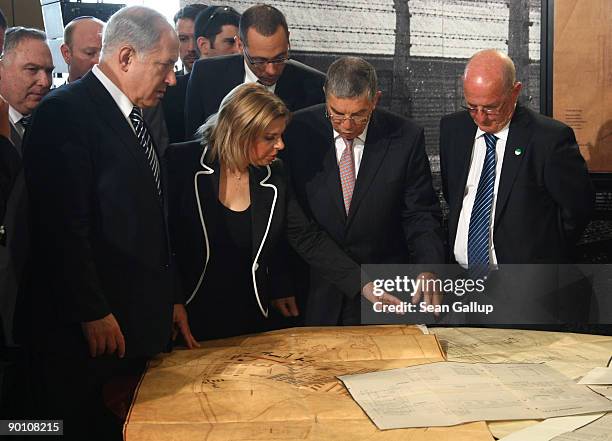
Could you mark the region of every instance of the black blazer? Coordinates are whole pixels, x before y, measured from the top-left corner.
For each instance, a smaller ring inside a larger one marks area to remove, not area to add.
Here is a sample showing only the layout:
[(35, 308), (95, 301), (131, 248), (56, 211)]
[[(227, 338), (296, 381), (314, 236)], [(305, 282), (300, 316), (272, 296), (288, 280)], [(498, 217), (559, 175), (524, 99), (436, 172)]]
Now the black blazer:
[[(234, 88), (244, 82), (245, 72), (243, 55), (238, 54), (195, 61), (188, 83), (185, 112), (186, 139), (192, 139), (195, 132), (211, 114), (216, 113), (223, 98)], [(323, 86), (325, 79), (324, 74), (308, 66), (290, 59), (286, 64), (283, 72), (276, 85), (275, 92), (285, 103), (290, 111), (295, 111), (316, 104), (324, 102)]]
[[(433, 188), (429, 163), (425, 151), (423, 129), (406, 119), (384, 110), (376, 109), (369, 124), (364, 152), (357, 178), (349, 214), (345, 213), (331, 123), (325, 115), (325, 105), (317, 105), (295, 113), (285, 135), (286, 149), (282, 153), (291, 171), (298, 199), (304, 209), (342, 248), (347, 254), (360, 264), (411, 263), (434, 264), (443, 263), (444, 253), (440, 230), (440, 207)], [(337, 324), (343, 299), (340, 293), (322, 279), (316, 271), (312, 271), (306, 324)]]
[[(359, 266), (347, 257), (327, 235), (305, 217), (293, 194), (282, 161), (276, 160), (271, 165), (263, 167), (249, 166), (249, 179), (251, 203), (253, 243), (253, 259), (252, 272), (255, 279), (255, 295), (263, 315), (268, 317), (268, 305), (270, 298), (291, 296), (288, 274), (282, 269), (285, 253), (283, 247), (286, 241), (309, 263), (317, 268), (327, 280), (347, 295), (353, 296), (359, 293), (361, 284)], [(170, 194), (177, 198), (170, 204), (171, 238), (181, 279), (186, 303), (206, 287), (206, 264), (210, 256), (208, 238), (214, 235), (220, 221), (216, 208), (219, 191), (219, 164), (209, 161), (198, 140), (171, 146), (168, 150), (165, 161), (169, 171)], [(227, 271), (227, 279), (231, 281), (231, 270)]]
[(176, 143), (185, 141), (185, 101), (187, 90), (187, 86), (190, 74), (176, 75), (176, 86), (168, 87), (162, 102), (164, 117), (168, 133), (170, 143)]
[[(511, 121), (501, 173), (495, 211), (493, 239), (498, 263), (525, 263), (569, 262), (575, 244), (590, 219), (594, 206), (594, 193), (585, 163), (579, 151), (572, 129), (562, 123), (518, 105)], [(454, 245), (477, 127), (466, 110), (443, 117), (440, 126), (440, 155), (443, 192), (450, 209), (448, 221), (450, 257), (454, 261)]]
[(0, 136), (0, 276), (0, 347), (12, 342), (12, 325), (17, 293), (27, 249), (27, 228), (25, 187), (22, 170), (21, 145), (15, 145), (7, 138)]
[(110, 313), (115, 315), (125, 337), (127, 356), (149, 356), (166, 349), (171, 335), (175, 282), (169, 249), (164, 211), (147, 158), (128, 122), (99, 80), (90, 72), (80, 80), (56, 90), (43, 100), (35, 112), (24, 146), (24, 167), (31, 204), (33, 260), (28, 299), (35, 338), (50, 341), (59, 338), (69, 350), (87, 350), (79, 322), (99, 319)]

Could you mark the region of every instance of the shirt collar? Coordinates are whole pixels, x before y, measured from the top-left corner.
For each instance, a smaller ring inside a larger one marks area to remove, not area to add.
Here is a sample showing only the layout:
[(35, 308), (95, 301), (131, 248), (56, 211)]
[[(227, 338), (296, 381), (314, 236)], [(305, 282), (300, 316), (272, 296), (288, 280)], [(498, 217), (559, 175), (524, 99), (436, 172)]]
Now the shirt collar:
[[(260, 80), (259, 79), (253, 72), (250, 68), (246, 61), (246, 59), (244, 59), (244, 63), (245, 75), (244, 83), (256, 83)], [(265, 85), (261, 84), (268, 90), (274, 93), (276, 85), (276, 82), (275, 84), (268, 86), (269, 85)]]
[[(509, 129), (510, 121), (509, 121), (502, 130), (499, 131), (493, 134), (498, 138), (504, 141), (508, 141), (507, 140), (509, 133)], [(477, 128), (475, 139), (477, 139), (485, 134), (486, 133), (479, 128)]]
[(109, 93), (125, 117), (129, 119), (129, 116), (134, 106), (131, 102), (129, 98), (104, 74), (97, 64), (92, 67), (92, 72), (102, 84)]
[[(364, 128), (364, 130), (355, 138), (365, 145), (369, 124), (370, 120), (368, 122)], [(342, 136), (334, 129), (333, 130), (333, 135), (334, 141), (335, 141)]]
[(14, 125), (16, 125), (24, 116), (10, 105), (9, 106), (9, 116), (10, 122)]

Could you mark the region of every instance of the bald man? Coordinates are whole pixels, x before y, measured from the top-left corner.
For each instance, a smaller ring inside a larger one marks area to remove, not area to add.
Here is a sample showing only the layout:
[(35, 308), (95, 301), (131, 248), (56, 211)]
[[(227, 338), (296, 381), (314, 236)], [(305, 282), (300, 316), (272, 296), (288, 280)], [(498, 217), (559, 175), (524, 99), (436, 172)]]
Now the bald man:
[(516, 81), (514, 64), (508, 56), (496, 50), (485, 50), (475, 54), (469, 61), (464, 71), (463, 84), (465, 102), (462, 111), (443, 117), (440, 126), (440, 154), (443, 191), (450, 210), (448, 222), (450, 254), (451, 260), (465, 267), (477, 265), (492, 268), (499, 264), (570, 263), (574, 247), (590, 218), (594, 203), (594, 194), (584, 161), (579, 151), (572, 129), (562, 123), (539, 114), (517, 103), (522, 84)]
[(84, 76), (94, 65), (98, 63), (102, 42), (102, 34), (104, 22), (94, 17), (78, 17), (71, 21), (64, 29), (64, 42), (60, 47), (62, 55), (69, 69), (68, 83), (75, 81)]

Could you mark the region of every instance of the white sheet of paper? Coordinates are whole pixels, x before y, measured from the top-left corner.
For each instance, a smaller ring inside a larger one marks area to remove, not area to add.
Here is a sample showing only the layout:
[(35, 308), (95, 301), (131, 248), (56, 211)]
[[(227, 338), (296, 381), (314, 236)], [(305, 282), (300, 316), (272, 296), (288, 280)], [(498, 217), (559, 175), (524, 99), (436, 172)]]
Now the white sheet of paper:
[(588, 372), (577, 384), (598, 385), (612, 385), (612, 367), (596, 367)]
[(553, 438), (553, 441), (612, 441), (612, 414), (607, 414), (601, 418), (583, 427), (571, 432)]
[(481, 421), (532, 419), (545, 419), (553, 417), (612, 411), (612, 402), (566, 377), (544, 364), (526, 364), (506, 363), (496, 364), (480, 363), (439, 362), (429, 364), (369, 373), (338, 377), (345, 385), (353, 397), (379, 429), (450, 426), (468, 422)]
[(599, 413), (595, 414), (579, 415), (572, 416), (552, 418), (543, 421), (535, 425), (513, 433), (500, 439), (499, 441), (550, 441), (555, 437), (562, 434), (573, 431), (590, 423), (603, 416), (605, 413)]

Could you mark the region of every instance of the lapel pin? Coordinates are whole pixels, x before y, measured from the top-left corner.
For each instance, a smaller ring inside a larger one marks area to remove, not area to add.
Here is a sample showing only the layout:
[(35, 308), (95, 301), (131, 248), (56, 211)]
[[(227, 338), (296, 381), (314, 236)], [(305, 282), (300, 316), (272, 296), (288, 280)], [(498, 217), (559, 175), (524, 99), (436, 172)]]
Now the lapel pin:
[(523, 151), (523, 149), (521, 148), (516, 148), (514, 151), (515, 156), (519, 156), (522, 155)]

